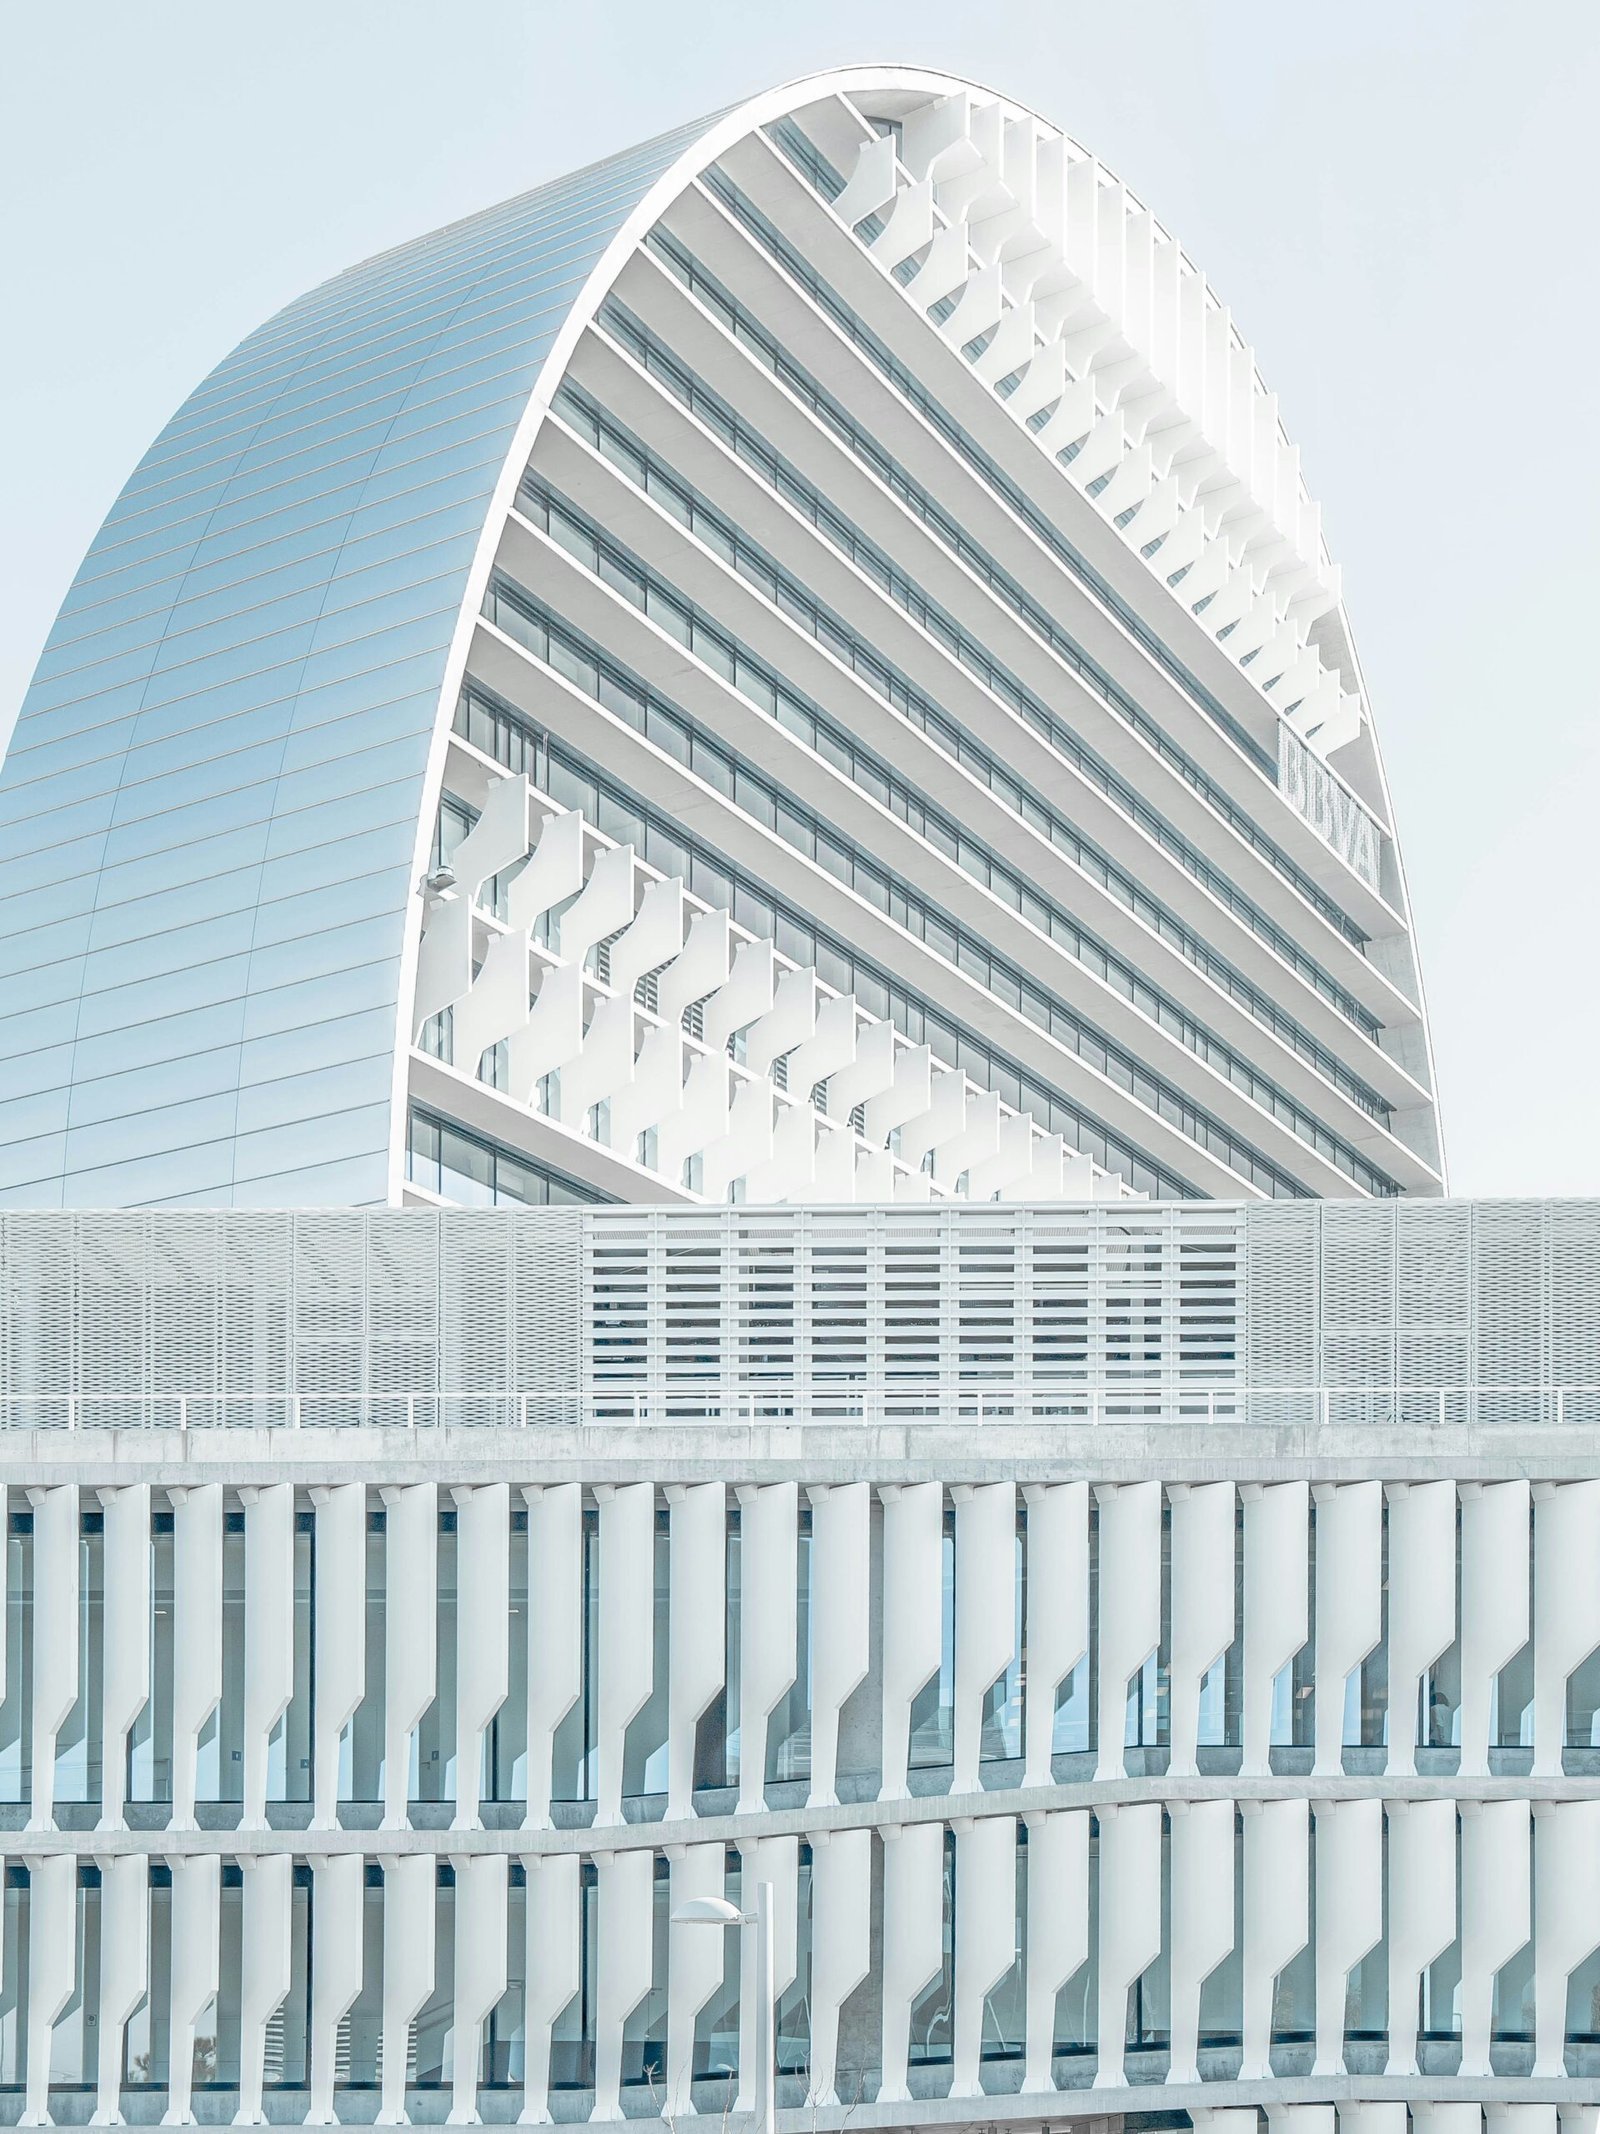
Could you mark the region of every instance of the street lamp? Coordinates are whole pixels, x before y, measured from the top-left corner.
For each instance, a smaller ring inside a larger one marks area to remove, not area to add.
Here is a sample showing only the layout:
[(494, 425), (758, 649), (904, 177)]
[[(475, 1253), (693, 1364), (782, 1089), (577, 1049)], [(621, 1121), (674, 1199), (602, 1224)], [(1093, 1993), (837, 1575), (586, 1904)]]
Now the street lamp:
[[(671, 1923), (679, 1925), (738, 1926), (746, 1936), (753, 1935), (754, 2008), (753, 2045), (757, 2074), (752, 2134), (776, 2134), (776, 2083), (773, 1978), (774, 1956), (773, 1883), (764, 1880), (756, 1884), (754, 1912), (745, 1912), (723, 1897), (690, 1898), (671, 1911)], [(745, 2072), (741, 2064), (741, 2083)]]

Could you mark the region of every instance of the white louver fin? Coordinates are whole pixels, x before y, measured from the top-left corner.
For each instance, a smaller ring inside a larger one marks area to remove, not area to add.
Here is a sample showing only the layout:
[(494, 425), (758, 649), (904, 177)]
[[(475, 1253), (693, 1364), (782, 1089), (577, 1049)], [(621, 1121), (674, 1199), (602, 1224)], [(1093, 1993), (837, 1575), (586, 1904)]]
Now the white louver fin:
[[(865, 237), (878, 261), (890, 270), (921, 254), (904, 294), (921, 312), (956, 296), (937, 331), (957, 349), (989, 335), (973, 361), (978, 380), (994, 388), (1031, 363), (1016, 412), (1024, 422), (1060, 396), (1067, 372), (1082, 378), (1095, 360), (1102, 406), (1119, 419), (1096, 428), (1092, 417), (1065, 435), (1077, 407), (1045, 426), (1038, 441), (1052, 456), (1094, 430), (1092, 458), (1073, 474), (1080, 486), (1114, 476), (1103, 507), (1137, 548), (1193, 518), (1214, 525), (1224, 513), (1256, 544), (1261, 563), (1303, 604), (1298, 626), (1338, 603), (1337, 578), (1322, 549), (1320, 514), (1304, 488), (1298, 448), (1283, 434), (1276, 397), (1261, 386), (1253, 353), (1170, 232), (1103, 166), (1031, 116), (964, 90), (898, 114), (896, 136), (886, 131), (861, 141), (833, 212), (854, 231), (871, 215), (882, 222)], [(1166, 474), (1179, 450), (1190, 482), (1208, 484), (1203, 506), (1190, 488), (1166, 497), (1164, 523), (1139, 530), (1139, 510), (1152, 486), (1143, 467), (1122, 480), (1118, 471), (1153, 442), (1156, 422), (1166, 439), (1157, 473)], [(1354, 738), (1364, 714), (1356, 709), (1314, 728), (1314, 744), (1324, 756)], [(1202, 618), (1214, 638), (1236, 617), (1221, 609)], [(1228, 644), (1235, 661), (1251, 647)]]

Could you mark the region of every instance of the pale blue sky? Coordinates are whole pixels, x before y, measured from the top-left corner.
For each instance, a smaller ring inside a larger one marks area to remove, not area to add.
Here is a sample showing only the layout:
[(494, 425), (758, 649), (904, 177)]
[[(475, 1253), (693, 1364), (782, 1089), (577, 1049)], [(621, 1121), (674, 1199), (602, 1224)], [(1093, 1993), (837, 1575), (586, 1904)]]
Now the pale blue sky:
[(147, 442), (201, 375), (266, 314), (352, 261), (767, 84), (848, 60), (903, 60), (952, 69), (1028, 100), (1116, 167), (1203, 264), (1256, 348), (1323, 509), (1378, 716), (1406, 852), (1433, 1018), (1454, 1191), (1600, 1193), (1600, 992), (1595, 951), (1600, 736), (1589, 644), (1599, 552), (1595, 238), (1600, 13), (1591, 0), (1053, 0), (980, 7), (964, 0), (822, 0), (766, 9), (716, 0), (555, 7), (537, 0), (80, 0), (71, 10), (6, 3), (0, 101), (0, 274), (9, 328), (0, 342), (0, 738), (81, 552)]

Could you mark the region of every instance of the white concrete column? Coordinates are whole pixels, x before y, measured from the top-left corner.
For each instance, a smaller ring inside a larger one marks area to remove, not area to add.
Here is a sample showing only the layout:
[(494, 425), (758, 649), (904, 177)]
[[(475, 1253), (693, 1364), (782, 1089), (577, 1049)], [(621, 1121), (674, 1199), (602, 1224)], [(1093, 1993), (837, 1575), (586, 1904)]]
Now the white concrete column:
[(1097, 1782), (1124, 1776), (1127, 1686), (1159, 1644), (1161, 1623), (1161, 1485), (1153, 1480), (1124, 1484), (1095, 1486), (1099, 1512)]
[(149, 1953), (148, 1858), (143, 1852), (101, 1857), (100, 1974), (99, 1978), (97, 2096), (91, 2125), (122, 2124), (120, 2098), (126, 2025), (148, 1990)]
[(812, 1507), (811, 1590), (811, 1774), (809, 1804), (814, 1807), (835, 1806), (840, 1716), (846, 1701), (865, 1679), (869, 1664), (870, 1596), (870, 1486), (864, 1482), (809, 1487), (807, 1493)]
[(668, 1821), (692, 1817), (695, 1744), (698, 1722), (726, 1680), (726, 1494), (723, 1482), (690, 1485), (672, 1484), (664, 1490), (669, 1510), (669, 1656), (668, 1777), (665, 1816)]
[[(1195, 2134), (1260, 2134), (1260, 2114), (1255, 2106), (1221, 2108), (1217, 2107), (1192, 2106), (1189, 2114)], [(1324, 2107), (1287, 2107), (1288, 2125), (1283, 2124), (1276, 2109), (1268, 2106), (1268, 2134), (1298, 2134), (1298, 2121), (1293, 2115), (1297, 2113), (1310, 2113), (1312, 2122), (1306, 2134), (1332, 2134), (1332, 2107), (1326, 2108), (1326, 2126), (1321, 2116)]]
[(258, 1855), (240, 1854), (239, 1863), (242, 1871), (239, 2098), (234, 2124), (252, 2126), (267, 2124), (264, 2106), (264, 2063), (267, 2026), (288, 1992), (292, 1979), (292, 1856), (284, 1851)]
[(872, 1833), (866, 1828), (811, 1833), (812, 1862), (811, 2050), (807, 2104), (817, 2107), (837, 2106), (837, 2062), (840, 2013), (846, 2000), (866, 1976), (871, 1965)]
[(1195, 1776), (1201, 1684), (1231, 1645), (1235, 1634), (1235, 1491), (1232, 1482), (1171, 1486), (1171, 1586), (1169, 1776)]
[[(693, 2115), (692, 2086), (696, 2018), (722, 1982), (726, 1958), (725, 1933), (690, 1923), (669, 1925), (667, 1989), (667, 2036), (663, 2117)], [(668, 1847), (670, 1912), (690, 1901), (725, 1897), (725, 1845), (720, 1842)]]
[(30, 1488), (27, 1493), (33, 1509), (33, 1575), (31, 1787), (30, 1831), (55, 1828), (54, 1800), (57, 1735), (77, 1702), (79, 1691), (79, 1492), (76, 1483), (49, 1488)]
[(1317, 1484), (1312, 1491), (1316, 1508), (1315, 1776), (1340, 1775), (1343, 1770), (1343, 1725), (1347, 1676), (1373, 1651), (1382, 1636), (1382, 1483), (1375, 1481), (1341, 1484)]
[(1483, 2106), (1477, 2101), (1433, 2100), (1415, 2100), (1410, 2107), (1415, 2134), (1484, 2134)]
[(1338, 2134), (1408, 2134), (1407, 2106), (1403, 2100), (1365, 2100), (1340, 2101), (1337, 2110)]
[(599, 1484), (594, 1492), (599, 1504), (599, 1585), (597, 1765), (596, 1827), (618, 1826), (623, 1820), (622, 1797), (626, 1729), (650, 1696), (653, 1684), (654, 1530), (654, 1488), (651, 1483)]
[(1533, 1776), (1560, 1776), (1564, 1766), (1567, 1684), (1572, 1673), (1600, 1642), (1600, 1480), (1560, 1484), (1534, 1483)]
[[(192, 2105), (193, 2060), (198, 2020), (215, 1999), (219, 1985), (220, 1885), (220, 1853), (202, 1853), (190, 1856), (171, 1856), (168, 1861), (171, 1874), (171, 1953), (169, 1999), (169, 2070), (168, 2105), (162, 2125), (194, 2125)], [(206, 1485), (220, 1497), (219, 1485)]]
[(311, 1829), (337, 1828), (341, 1736), (363, 1697), (365, 1685), (365, 1488), (361, 1482), (315, 1487), (309, 1492), (315, 1509), (313, 1620), (315, 1686), (313, 1705), (313, 1807)]
[(581, 1862), (576, 1852), (525, 1856), (526, 1920), (525, 2094), (521, 2118), (525, 2123), (550, 2123), (549, 2088), (553, 2026), (581, 1986), (580, 1901)]
[(1460, 1668), (1460, 1777), (1483, 1777), (1489, 1775), (1490, 1726), (1495, 1678), (1528, 1641), (1531, 1618), (1530, 1565), (1530, 1493), (1528, 1481), (1520, 1479), (1496, 1484), (1461, 1483)]
[[(739, 1840), (742, 1911), (754, 1912), (759, 1885), (764, 1881), (772, 1885), (773, 1970), (773, 2010), (796, 1977), (798, 1946), (798, 1838), (790, 1835)], [(753, 2110), (756, 2100), (758, 2030), (754, 1937), (741, 1937), (740, 1956), (739, 2076), (734, 2111)]]
[(1375, 1797), (1341, 1801), (1318, 1801), (1315, 1805), (1316, 1936), (1315, 1977), (1316, 2076), (1343, 2076), (1347, 1988), (1350, 1972), (1377, 1944), (1383, 1933), (1383, 1805)]
[[(98, 1492), (103, 1511), (103, 1581), (104, 1593), (102, 1659), (102, 1787), (99, 1829), (106, 1831), (125, 1829), (128, 1737), (150, 1694), (151, 1638), (150, 1485), (132, 1484)], [(3, 1496), (0, 1492), (0, 1520), (4, 1515)]]
[(1398, 1800), (1385, 1803), (1388, 1819), (1388, 1908), (1389, 1930), (1388, 1999), (1389, 2056), (1385, 2072), (1390, 2076), (1415, 2075), (1418, 2071), (1416, 2055), (1420, 1983), (1424, 1972), (1456, 1939), (1456, 1814), (1454, 1800)]
[(1303, 1480), (1271, 1485), (1248, 1484), (1240, 1487), (1244, 1510), (1244, 1595), (1241, 1776), (1259, 1777), (1269, 1775), (1273, 1688), (1277, 1676), (1306, 1644), (1309, 1628), (1309, 1569), (1308, 1486)]
[(174, 1611), (172, 1725), (172, 1811), (169, 1828), (194, 1830), (199, 1737), (219, 1704), (222, 1690), (222, 1487), (213, 1483), (170, 1490), (174, 1513)]
[(985, 1999), (1016, 1961), (1018, 1950), (1016, 1824), (1011, 1816), (983, 1816), (955, 1821), (957, 1899), (954, 1926), (954, 1964), (955, 1980), (951, 2098), (982, 2097), (981, 2056)]
[(76, 1979), (77, 1855), (63, 1853), (34, 1856), (29, 1863), (30, 1884), (27, 1975), (26, 2081), (20, 2125), (41, 2126), (51, 2124), (48, 2093), (54, 2026), (72, 1994)]
[(1415, 1773), (1421, 1680), (1456, 1637), (1456, 1495), (1454, 1482), (1392, 1483), (1388, 1489), (1388, 1775), (1407, 1776)]
[(583, 1591), (582, 1492), (578, 1482), (527, 1487), (529, 1622), (528, 1653), (528, 1761), (526, 1829), (549, 1829), (554, 1746), (557, 1728), (577, 1701), (582, 1687)]
[(446, 2124), (471, 2125), (482, 2123), (477, 2103), (484, 2022), (506, 1991), (508, 1971), (508, 1859), (503, 1853), (453, 1854), (455, 1879), (453, 2054), (452, 2106)]
[(653, 1978), (653, 1852), (643, 1847), (595, 1855), (598, 1878), (597, 1963), (594, 2100), (590, 2118), (596, 2121), (618, 2121), (624, 2117), (620, 2097), (623, 2032), (627, 2018), (651, 1989)]
[(942, 1970), (944, 1905), (944, 1825), (928, 1822), (886, 1827), (881, 1831), (883, 1847), (882, 1961), (881, 2019), (882, 2025), (880, 2104), (909, 2101), (907, 2082), (910, 2014), (916, 1999)]
[(883, 1510), (882, 1778), (879, 1799), (892, 1800), (907, 1798), (911, 1706), (917, 1694), (939, 1668), (942, 1651), (942, 1485), (935, 1482), (880, 1487)]
[(437, 1569), (438, 1508), (436, 1484), (428, 1482), (404, 1486), (386, 1486), (380, 1492), (385, 1511), (385, 1704), (384, 1829), (404, 1829), (408, 1822), (412, 1739), (437, 1691), (438, 1574)]
[(358, 1853), (312, 1855), (313, 1890), (308, 2102), (304, 2125), (335, 2125), (334, 2097), (338, 2027), (361, 1990), (363, 1971), (363, 1920), (364, 1858)]
[(1105, 1805), (1099, 1811), (1098, 1979), (1096, 2088), (1121, 2087), (1126, 2079), (1124, 2062), (1129, 1989), (1161, 1952), (1161, 1808), (1154, 1802), (1134, 1805)]
[(379, 2125), (405, 2124), (407, 2076), (412, 2023), (433, 1992), (435, 1981), (437, 1872), (434, 1854), (379, 1855), (384, 1879), (383, 1916), (383, 1979)]
[(1026, 1512), (1024, 1785), (1039, 1786), (1051, 1784), (1055, 1711), (1060, 1688), (1087, 1654), (1089, 1638), (1088, 1484), (1081, 1482), (1024, 1485)]
[(1235, 1809), (1232, 1800), (1169, 1801), (1170, 1826), (1169, 2084), (1198, 2083), (1198, 2042), (1201, 1993), (1206, 1980), (1232, 1951), (1235, 1939)]
[(272, 1732), (288, 1707), (294, 1688), (294, 1487), (288, 1482), (242, 1487), (239, 1493), (245, 1509), (245, 1674), (242, 1731), (242, 1831), (266, 1828), (269, 1743)]
[(453, 1829), (481, 1829), (480, 1804), (485, 1735), (494, 1715), (506, 1699), (509, 1683), (509, 1487), (501, 1482), (452, 1489), (457, 1511), (457, 1659), (456, 1802)]
[(1536, 1801), (1533, 1806), (1535, 2077), (1561, 2077), (1565, 2072), (1565, 2039), (1568, 1984), (1571, 1973), (1600, 1943), (1600, 1798), (1561, 1802)]
[(1089, 1811), (1077, 1809), (1031, 1814), (1026, 1819), (1028, 1847), (1024, 2094), (1051, 2093), (1056, 2087), (1053, 2075), (1056, 2004), (1060, 1990), (1087, 1960), (1089, 1952)]
[(791, 1481), (764, 1485), (741, 1485), (736, 1492), (741, 1508), (740, 1587), (740, 1770), (738, 1813), (756, 1813), (764, 1808), (770, 1714), (795, 1681), (797, 1652), (797, 1485)]
[(1461, 1840), (1461, 1980), (1460, 1985), (1461, 2075), (1477, 2079), (1490, 2077), (1494, 1985), (1497, 1972), (1528, 1942), (1532, 1931), (1532, 1888), (1530, 1808), (1526, 1799), (1485, 1802), (1463, 1801), (1459, 1804)]
[(1243, 1828), (1242, 2080), (1267, 2080), (1271, 2074), (1271, 2032), (1275, 1987), (1278, 1976), (1306, 1944), (1309, 1932), (1308, 1807), (1305, 1799), (1240, 1802)]
[(981, 1733), (984, 1697), (1016, 1656), (1016, 1489), (1011, 1482), (978, 1485), (959, 1484), (952, 1489), (956, 1518), (954, 1658), (955, 1666), (952, 1793), (980, 1790)]

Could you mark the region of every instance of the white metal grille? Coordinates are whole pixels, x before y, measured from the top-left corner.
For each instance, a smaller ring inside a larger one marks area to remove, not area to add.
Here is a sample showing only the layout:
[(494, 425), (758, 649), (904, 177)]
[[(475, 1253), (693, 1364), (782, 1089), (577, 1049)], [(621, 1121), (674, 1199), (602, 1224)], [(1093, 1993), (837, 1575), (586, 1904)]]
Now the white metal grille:
[(601, 1415), (940, 1413), (953, 1402), (961, 1412), (1008, 1413), (1023, 1394), (1036, 1413), (1046, 1392), (1059, 1391), (1058, 1413), (1083, 1412), (1086, 1391), (1110, 1389), (1119, 1413), (1158, 1413), (1187, 1387), (1232, 1384), (1237, 1371), (1241, 1220), (1239, 1210), (1111, 1207), (608, 1212), (588, 1214), (588, 1315), (594, 1332), (588, 1398)]
[(1600, 1419), (1600, 1225), (1600, 1203), (1410, 1203), (971, 1205), (817, 1209), (637, 1208), (18, 1214), (0, 1216), (0, 1399), (6, 1424), (27, 1426), (562, 1422), (613, 1419), (1096, 1416), (1247, 1412), (1257, 1422)]

